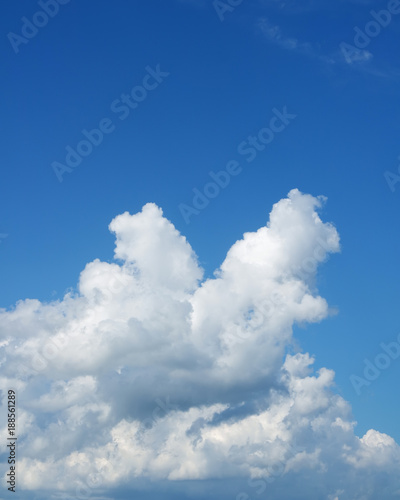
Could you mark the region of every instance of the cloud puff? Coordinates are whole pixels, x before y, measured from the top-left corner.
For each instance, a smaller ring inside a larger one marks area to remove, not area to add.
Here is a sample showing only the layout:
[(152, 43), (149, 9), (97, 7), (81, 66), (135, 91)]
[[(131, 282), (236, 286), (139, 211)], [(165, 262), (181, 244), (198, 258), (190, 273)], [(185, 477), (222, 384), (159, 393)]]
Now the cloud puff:
[[(230, 485), (218, 498), (231, 496), (234, 480), (243, 481), (234, 494), (242, 500), (265, 491), (275, 498), (290, 499), (302, 491), (305, 498), (355, 499), (392, 498), (400, 487), (398, 477), (400, 450), (392, 438), (371, 429), (361, 439), (354, 434), (354, 423), (348, 403), (333, 391), (334, 372), (324, 368), (314, 373), (310, 355), (291, 351), (293, 326), (297, 323), (319, 322), (329, 314), (329, 306), (314, 287), (318, 265), (340, 249), (338, 233), (333, 225), (322, 221), (317, 213), (326, 199), (303, 194), (295, 189), (273, 206), (268, 223), (256, 232), (246, 234), (231, 247), (214, 278), (205, 280), (196, 256), (188, 242), (151, 202), (139, 214), (119, 214), (109, 225), (116, 237), (115, 264), (94, 260), (81, 272), (77, 293), (69, 293), (60, 301), (47, 303), (31, 300), (19, 301), (13, 309), (0, 311), (1, 337), (1, 386), (3, 407), (7, 388), (15, 387), (18, 392), (19, 486), (23, 491), (47, 491), (54, 499), (61, 492), (103, 498), (120, 484), (133, 491), (148, 480), (186, 487), (191, 482), (225, 481)], [(5, 454), (5, 427), (0, 444)]]

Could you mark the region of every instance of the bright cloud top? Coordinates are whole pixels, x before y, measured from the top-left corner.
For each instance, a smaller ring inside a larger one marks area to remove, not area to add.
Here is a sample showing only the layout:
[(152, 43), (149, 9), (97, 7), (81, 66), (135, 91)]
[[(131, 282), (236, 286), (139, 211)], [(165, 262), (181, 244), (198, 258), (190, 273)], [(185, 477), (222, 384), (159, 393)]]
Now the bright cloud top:
[[(314, 287), (318, 264), (340, 249), (338, 233), (333, 225), (322, 222), (317, 212), (326, 199), (303, 194), (295, 189), (273, 206), (268, 224), (253, 233), (247, 233), (231, 247), (215, 278), (202, 281), (203, 272), (190, 245), (153, 203), (146, 204), (140, 213), (118, 215), (109, 226), (116, 237), (115, 264), (93, 260), (81, 273), (77, 293), (68, 293), (63, 300), (46, 304), (36, 300), (19, 301), (13, 310), (0, 312), (1, 333), (2, 405), (8, 388), (15, 387), (19, 395), (19, 485), (26, 490), (74, 491), (78, 488), (97, 488), (97, 493), (144, 478), (167, 481), (243, 477), (257, 493), (266, 490), (277, 498), (292, 498), (300, 486), (305, 495), (318, 491), (321, 498), (341, 499), (394, 498), (399, 486), (400, 449), (389, 436), (370, 429), (360, 440), (354, 433), (350, 405), (332, 390), (334, 372), (324, 368), (315, 374), (312, 369), (313, 360), (307, 353), (288, 354), (294, 323), (321, 322), (329, 313), (328, 305)], [(0, 446), (6, 444), (4, 427)]]

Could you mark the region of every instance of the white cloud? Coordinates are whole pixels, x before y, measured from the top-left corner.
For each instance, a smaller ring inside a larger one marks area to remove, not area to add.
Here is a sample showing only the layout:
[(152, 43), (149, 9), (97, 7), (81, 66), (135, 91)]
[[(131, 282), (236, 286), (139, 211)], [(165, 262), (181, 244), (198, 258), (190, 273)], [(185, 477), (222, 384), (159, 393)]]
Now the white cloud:
[[(320, 44), (316, 44), (305, 41), (301, 41), (295, 37), (286, 36), (278, 25), (271, 24), (268, 19), (262, 18), (257, 21), (257, 28), (268, 41), (287, 51), (292, 51), (301, 55), (314, 59), (316, 59), (328, 65), (332, 65), (342, 60), (342, 56), (338, 57), (338, 54), (328, 55), (321, 52)], [(299, 7), (297, 4), (295, 8)]]
[(363, 49), (359, 49), (353, 46), (342, 43), (341, 48), (342, 55), (347, 64), (351, 65), (361, 63), (365, 63), (373, 58), (373, 54), (367, 50)]
[(316, 59), (331, 66), (338, 63), (342, 64), (345, 63), (354, 69), (365, 71), (378, 76), (385, 76), (386, 72), (380, 72), (370, 66), (365, 64), (373, 59), (373, 54), (369, 51), (365, 49), (359, 49), (344, 42), (339, 43), (340, 49), (332, 52), (322, 53), (319, 44), (315, 44), (298, 40), (297, 38), (284, 35), (280, 27), (270, 23), (267, 18), (262, 18), (257, 21), (257, 26), (261, 33), (270, 43), (274, 44), (283, 49), (288, 51), (292, 51), (301, 55)]
[(215, 277), (201, 282), (203, 274), (192, 248), (154, 204), (146, 204), (138, 215), (121, 214), (109, 226), (116, 236), (115, 256), (119, 263), (90, 262), (81, 273), (77, 294), (68, 293), (62, 301), (45, 304), (35, 300), (20, 301), (12, 311), (0, 311), (0, 322), (3, 335), (1, 388), (4, 406), (6, 387), (17, 386), (20, 409), (19, 484), (25, 490), (75, 491), (80, 487), (105, 492), (122, 483), (133, 488), (136, 480), (147, 479), (168, 481), (242, 478), (250, 488), (267, 489), (276, 498), (292, 498), (300, 488), (306, 495), (318, 490), (323, 498), (355, 499), (374, 498), (384, 479), (386, 499), (399, 487), (398, 472), (400, 457), (399, 446), (390, 437), (370, 429), (361, 440), (353, 433), (354, 423), (348, 403), (333, 391), (334, 372), (323, 367), (315, 374), (309, 354), (286, 354), (292, 343), (293, 324), (322, 321), (329, 313), (329, 306), (314, 287), (318, 265), (340, 249), (336, 227), (319, 219), (318, 210), (326, 200), (292, 190), (287, 197), (274, 205), (267, 225), (233, 244)]
[(162, 217), (162, 210), (152, 203), (148, 203), (143, 208), (141, 213), (132, 216), (127, 212), (116, 217), (110, 224), (110, 230), (116, 234), (116, 242), (115, 257), (122, 260), (127, 264), (134, 264), (135, 268), (141, 275), (142, 280), (150, 287), (164, 287), (171, 291), (192, 291), (202, 277), (202, 271), (198, 266), (196, 258), (190, 246), (184, 237), (180, 235), (171, 223)]

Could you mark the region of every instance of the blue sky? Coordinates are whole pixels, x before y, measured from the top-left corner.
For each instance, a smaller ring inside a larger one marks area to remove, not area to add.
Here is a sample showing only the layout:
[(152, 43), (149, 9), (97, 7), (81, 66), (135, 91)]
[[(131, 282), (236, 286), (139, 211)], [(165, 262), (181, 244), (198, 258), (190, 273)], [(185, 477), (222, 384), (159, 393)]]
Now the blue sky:
[[(400, 361), (393, 360), (370, 385), (357, 394), (349, 376), (363, 376), (365, 358), (372, 362), (382, 351), (381, 343), (394, 342), (399, 334), (398, 305), (400, 274), (398, 263), (400, 185), (396, 183), (400, 156), (398, 109), (400, 71), (395, 50), (400, 27), (400, 14), (380, 14), (383, 26), (370, 24), (382, 9), (400, 10), (395, 1), (247, 0), (231, 3), (196, 0), (67, 2), (25, 43), (12, 41), (11, 32), (21, 37), (25, 16), (29, 23), (42, 8), (36, 1), (7, 2), (0, 20), (2, 67), (2, 159), (0, 209), (0, 307), (12, 311), (18, 300), (32, 299), (60, 305), (68, 291), (76, 292), (81, 271), (96, 258), (108, 264), (114, 262), (115, 237), (107, 227), (121, 213), (138, 214), (146, 203), (155, 203), (192, 247), (208, 279), (223, 262), (229, 249), (248, 232), (254, 232), (267, 224), (273, 205), (286, 198), (291, 189), (328, 199), (317, 211), (323, 223), (332, 223), (340, 236), (340, 253), (335, 250), (309, 286), (337, 311), (322, 321), (293, 321), (293, 341), (285, 349), (315, 355), (314, 369), (334, 369), (336, 386), (332, 390), (351, 404), (356, 436), (361, 438), (370, 428), (393, 437), (398, 442)], [(212, 181), (209, 172), (226, 171), (228, 162), (236, 162), (236, 173), (204, 209), (184, 218), (181, 206), (193, 207), (194, 188), (203, 193), (206, 185)], [(98, 129), (101, 121), (108, 131), (78, 166), (56, 176), (54, 161), (66, 165), (67, 145), (75, 149), (85, 137), (81, 130)], [(292, 117), (262, 145), (253, 155), (239, 153), (264, 129), (272, 127), (271, 119), (286, 112)], [(40, 327), (26, 312), (26, 319), (11, 319), (30, 335)], [(357, 48), (354, 35), (379, 30)], [(130, 107), (122, 108), (123, 97), (139, 86)], [(123, 498), (124, 493), (110, 493), (117, 485), (111, 485), (104, 498)], [(15, 334), (4, 325), (1, 335), (7, 340)], [(47, 383), (69, 376), (51, 373)], [(122, 223), (117, 236), (129, 240)], [(157, 217), (149, 210), (144, 227)], [(343, 499), (352, 494), (328, 493)], [(391, 186), (387, 181), (388, 171), (393, 174)], [(350, 53), (343, 43), (355, 46)], [(46, 394), (43, 386), (34, 394)]]

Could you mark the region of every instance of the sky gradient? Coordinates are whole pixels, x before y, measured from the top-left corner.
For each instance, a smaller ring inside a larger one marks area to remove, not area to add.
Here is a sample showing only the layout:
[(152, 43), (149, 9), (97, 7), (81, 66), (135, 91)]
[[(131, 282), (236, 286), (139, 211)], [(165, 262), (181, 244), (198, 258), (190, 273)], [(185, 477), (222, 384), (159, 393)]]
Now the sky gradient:
[[(305, 498), (354, 499), (396, 498), (399, 491), (399, 378), (400, 374), (398, 302), (400, 284), (399, 253), (400, 152), (398, 39), (400, 27), (400, 1), (269, 0), (105, 2), (6, 0), (0, 22), (2, 67), (2, 156), (0, 210), (0, 303), (2, 416), (8, 387), (18, 388), (20, 432), (18, 490), (19, 498), (60, 499), (63, 492), (77, 498), (76, 488), (85, 483), (93, 499), (146, 498), (262, 498), (288, 499), (302, 490)], [(114, 471), (103, 462), (102, 484), (87, 486), (90, 464), (96, 456), (119, 465)], [(54, 482), (39, 479), (41, 465), (54, 474)], [(48, 339), (59, 339), (58, 351), (48, 355)], [(248, 483), (264, 477), (265, 489)], [(0, 448), (5, 458), (6, 427)]]

